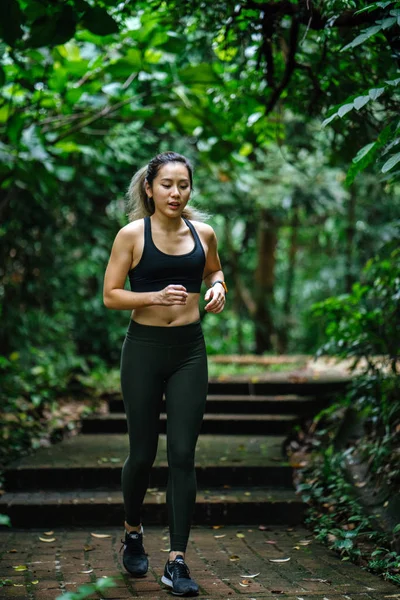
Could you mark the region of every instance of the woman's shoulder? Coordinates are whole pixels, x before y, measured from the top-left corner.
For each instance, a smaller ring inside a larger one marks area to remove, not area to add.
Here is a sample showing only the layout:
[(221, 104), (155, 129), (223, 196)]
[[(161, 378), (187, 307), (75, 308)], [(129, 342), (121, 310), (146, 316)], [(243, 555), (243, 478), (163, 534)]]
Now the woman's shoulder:
[(208, 237), (212, 236), (214, 235), (214, 231), (212, 227), (208, 224), (204, 222), (196, 220), (189, 219), (190, 221), (195, 227), (198, 232)]
[(121, 231), (123, 230), (127, 232), (132, 232), (140, 230), (144, 229), (143, 228), (144, 222), (144, 218), (140, 218), (130, 222), (121, 228), (120, 232)]
[(143, 235), (144, 222), (144, 218), (142, 218), (134, 221), (130, 222), (121, 228), (120, 229), (117, 234), (117, 237), (127, 242), (134, 242), (138, 236)]

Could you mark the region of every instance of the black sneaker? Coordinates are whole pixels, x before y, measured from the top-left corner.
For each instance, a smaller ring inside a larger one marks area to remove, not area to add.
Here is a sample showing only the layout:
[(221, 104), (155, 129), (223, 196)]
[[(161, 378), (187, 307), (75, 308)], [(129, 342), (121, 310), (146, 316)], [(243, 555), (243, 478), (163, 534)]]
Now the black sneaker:
[(178, 555), (173, 561), (167, 561), (161, 581), (166, 585), (172, 588), (171, 592), (175, 595), (198, 595), (199, 587), (197, 584), (189, 575), (190, 571), (182, 556)]
[(134, 531), (129, 533), (125, 530), (125, 540), (121, 539), (122, 545), (119, 552), (120, 552), (124, 546), (123, 558), (123, 564), (126, 570), (131, 574), (138, 577), (143, 576), (148, 572), (148, 558), (143, 546), (143, 526), (140, 533)]

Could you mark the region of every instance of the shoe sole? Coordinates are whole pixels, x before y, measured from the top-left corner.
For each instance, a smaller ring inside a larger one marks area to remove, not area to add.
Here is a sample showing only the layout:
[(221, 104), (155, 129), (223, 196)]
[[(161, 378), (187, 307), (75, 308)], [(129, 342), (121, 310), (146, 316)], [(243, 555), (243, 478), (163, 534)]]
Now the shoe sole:
[(135, 573), (131, 571), (124, 566), (125, 570), (131, 575), (137, 578), (141, 578), (146, 576), (147, 574), (147, 570), (146, 573), (140, 573), (142, 574)]
[(146, 576), (146, 575), (148, 571), (148, 567), (146, 571), (147, 572), (141, 573), (136, 573), (129, 570), (123, 562), (123, 565), (126, 571), (133, 576), (138, 578)]
[[(198, 595), (198, 592), (191, 591), (187, 592), (177, 592), (172, 589), (172, 594), (180, 596), (188, 595), (192, 596), (193, 595)], [(172, 581), (168, 579), (163, 575), (161, 579), (162, 583), (163, 583), (168, 586), (168, 587), (173, 588), (173, 586)]]

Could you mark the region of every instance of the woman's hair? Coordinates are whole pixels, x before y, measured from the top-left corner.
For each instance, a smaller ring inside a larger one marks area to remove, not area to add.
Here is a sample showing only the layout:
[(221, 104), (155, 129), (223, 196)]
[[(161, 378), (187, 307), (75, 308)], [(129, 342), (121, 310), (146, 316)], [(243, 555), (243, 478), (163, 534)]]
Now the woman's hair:
[[(189, 160), (183, 155), (171, 151), (167, 151), (154, 156), (147, 165), (141, 168), (133, 175), (126, 195), (127, 203), (127, 214), (130, 222), (140, 219), (146, 216), (151, 216), (155, 211), (154, 200), (148, 198), (144, 185), (146, 180), (151, 186), (162, 165), (172, 162), (181, 162), (187, 167), (189, 175), (191, 192), (193, 189), (193, 168)], [(182, 216), (189, 219), (204, 221), (208, 214), (187, 205), (183, 211)]]

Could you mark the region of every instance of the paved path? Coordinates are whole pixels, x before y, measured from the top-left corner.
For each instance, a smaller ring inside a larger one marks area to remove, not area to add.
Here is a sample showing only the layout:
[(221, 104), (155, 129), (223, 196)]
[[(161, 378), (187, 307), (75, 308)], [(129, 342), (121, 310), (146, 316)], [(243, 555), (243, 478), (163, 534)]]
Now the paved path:
[[(230, 599), (242, 597), (251, 600), (263, 600), (281, 598), (288, 600), (383, 600), (400, 598), (400, 588), (348, 562), (342, 562), (337, 555), (312, 538), (311, 532), (302, 527), (289, 528), (272, 526), (264, 530), (247, 525), (218, 527), (192, 527), (186, 558), (193, 577), (201, 587), (200, 599)], [(160, 600), (174, 597), (160, 581), (169, 548), (168, 528), (144, 526), (144, 544), (150, 560), (150, 570), (146, 577), (138, 580), (129, 575), (122, 566), (121, 538), (124, 528), (97, 528), (53, 529), (54, 543), (40, 541), (38, 537), (46, 537), (43, 530), (36, 529), (28, 530), (16, 529), (0, 531), (1, 578), (11, 580), (12, 584), (0, 588), (0, 598), (10, 600), (54, 600), (66, 591), (76, 591), (78, 586), (105, 576), (115, 578), (118, 586), (89, 598), (126, 599), (132, 597), (149, 600)], [(12, 567), (26, 564), (27, 570), (18, 572)], [(288, 562), (274, 563), (269, 559), (290, 558)], [(92, 537), (91, 532), (110, 535), (104, 538)], [(256, 578), (245, 577), (258, 573)], [(80, 571), (92, 571), (86, 574)]]

